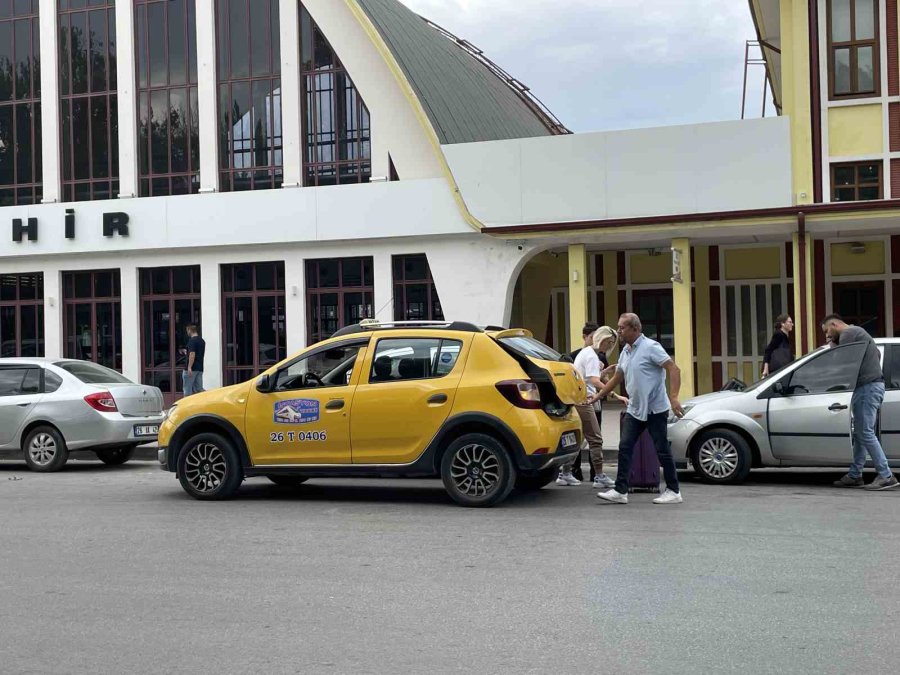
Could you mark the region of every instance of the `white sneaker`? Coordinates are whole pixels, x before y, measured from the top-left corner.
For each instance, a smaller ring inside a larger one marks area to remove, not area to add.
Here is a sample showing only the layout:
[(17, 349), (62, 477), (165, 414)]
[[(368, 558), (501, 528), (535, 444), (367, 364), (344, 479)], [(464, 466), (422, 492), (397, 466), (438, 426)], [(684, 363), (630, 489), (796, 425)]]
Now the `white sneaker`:
[(593, 488), (597, 489), (604, 488), (613, 488), (615, 485), (615, 481), (610, 478), (605, 474), (598, 474), (600, 475), (595, 475), (593, 483)]
[(620, 493), (614, 489), (612, 489), (606, 492), (601, 492), (597, 494), (597, 497), (605, 501), (620, 504), (628, 504), (628, 495)]
[(570, 473), (564, 474), (560, 473), (555, 483), (560, 486), (578, 486), (582, 482), (577, 479)]
[(653, 500), (653, 504), (679, 504), (683, 502), (683, 498), (681, 494), (672, 491), (666, 488), (666, 491), (659, 497)]

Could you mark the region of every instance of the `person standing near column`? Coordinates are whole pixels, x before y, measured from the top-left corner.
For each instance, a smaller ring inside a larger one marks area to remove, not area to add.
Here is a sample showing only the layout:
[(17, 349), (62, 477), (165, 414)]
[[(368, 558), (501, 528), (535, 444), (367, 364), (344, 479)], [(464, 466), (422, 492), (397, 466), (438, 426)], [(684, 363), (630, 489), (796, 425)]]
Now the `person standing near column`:
[(775, 331), (764, 353), (764, 362), (762, 376), (765, 377), (789, 364), (793, 361), (793, 352), (790, 341), (790, 334), (793, 329), (793, 319), (788, 315), (784, 314), (777, 317), (775, 321)]
[[(889, 467), (888, 462), (875, 430), (879, 413), (885, 394), (885, 386), (879, 351), (872, 337), (861, 327), (846, 324), (838, 314), (831, 314), (822, 320), (821, 327), (832, 346), (862, 342), (866, 345), (857, 380), (851, 399), (851, 418), (853, 457), (848, 473), (833, 484), (837, 487), (856, 488), (863, 487), (868, 490), (885, 490), (897, 488), (900, 484)], [(867, 452), (879, 474), (870, 484), (865, 485), (862, 474)]]
[[(663, 469), (667, 489), (661, 496), (653, 500), (653, 504), (677, 504), (683, 501), (674, 460), (667, 440), (667, 423), (670, 409), (680, 418), (685, 413), (678, 399), (681, 377), (679, 368), (659, 343), (643, 335), (641, 321), (635, 313), (625, 313), (618, 320), (617, 333), (623, 346), (615, 374), (591, 399), (599, 399), (607, 395), (624, 381), (629, 400), (623, 420), (619, 449), (617, 478), (615, 488), (597, 495), (601, 500), (621, 504), (628, 504), (628, 483), (635, 444), (645, 429), (649, 431)], [(669, 378), (669, 392), (666, 392), (666, 374)]]
[(190, 324), (186, 329), (188, 340), (185, 351), (187, 355), (187, 366), (183, 374), (183, 392), (185, 397), (204, 391), (203, 386), (204, 357), (205, 353), (205, 342), (199, 335), (196, 325)]

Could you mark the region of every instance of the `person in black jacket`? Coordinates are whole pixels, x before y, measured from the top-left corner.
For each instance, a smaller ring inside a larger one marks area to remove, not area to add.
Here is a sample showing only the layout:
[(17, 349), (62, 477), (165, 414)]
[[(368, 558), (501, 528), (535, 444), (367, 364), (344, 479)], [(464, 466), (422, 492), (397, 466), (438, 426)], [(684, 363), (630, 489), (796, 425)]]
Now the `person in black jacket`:
[(791, 363), (794, 359), (790, 339), (794, 324), (792, 319), (787, 313), (777, 317), (775, 323), (775, 331), (764, 353), (764, 362), (762, 374), (765, 377)]

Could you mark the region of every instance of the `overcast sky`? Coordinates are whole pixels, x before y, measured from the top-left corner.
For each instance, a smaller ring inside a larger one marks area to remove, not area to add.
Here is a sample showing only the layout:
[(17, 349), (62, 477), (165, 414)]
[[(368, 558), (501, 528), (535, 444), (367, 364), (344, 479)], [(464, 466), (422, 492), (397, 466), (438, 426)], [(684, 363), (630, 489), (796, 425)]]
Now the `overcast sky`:
[[(740, 115), (745, 40), (756, 38), (747, 0), (400, 0), (408, 7), (484, 50), (485, 54), (527, 85), (570, 129), (580, 132), (738, 119)], [(762, 67), (752, 67), (753, 81), (752, 116), (760, 116)]]

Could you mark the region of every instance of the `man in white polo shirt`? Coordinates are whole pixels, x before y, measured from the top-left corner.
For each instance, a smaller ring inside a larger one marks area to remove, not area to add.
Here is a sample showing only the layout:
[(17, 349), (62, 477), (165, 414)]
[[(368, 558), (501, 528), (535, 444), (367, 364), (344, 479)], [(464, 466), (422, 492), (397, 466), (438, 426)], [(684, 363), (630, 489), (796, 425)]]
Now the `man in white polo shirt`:
[[(649, 431), (663, 469), (667, 488), (663, 495), (652, 501), (656, 504), (674, 504), (682, 502), (676, 467), (667, 439), (667, 422), (670, 410), (680, 417), (684, 414), (678, 398), (680, 387), (680, 370), (659, 343), (643, 335), (641, 322), (637, 314), (627, 313), (620, 316), (617, 333), (623, 346), (615, 375), (592, 398), (600, 398), (609, 394), (624, 381), (629, 400), (622, 426), (619, 449), (617, 478), (614, 489), (597, 494), (600, 499), (619, 504), (628, 504), (628, 483), (635, 444), (645, 429)], [(669, 393), (666, 392), (666, 374), (669, 378)]]

